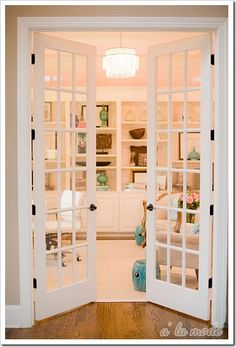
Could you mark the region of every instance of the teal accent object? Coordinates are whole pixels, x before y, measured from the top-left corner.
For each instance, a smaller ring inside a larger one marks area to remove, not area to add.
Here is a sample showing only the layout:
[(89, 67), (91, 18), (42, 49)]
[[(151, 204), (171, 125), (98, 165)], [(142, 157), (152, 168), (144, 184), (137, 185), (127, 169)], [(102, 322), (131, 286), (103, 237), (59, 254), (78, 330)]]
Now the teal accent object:
[(145, 292), (146, 290), (146, 260), (136, 260), (133, 266), (132, 272), (132, 276), (134, 289), (140, 291)]
[[(140, 291), (145, 292), (146, 290), (146, 260), (144, 259), (140, 259), (142, 260), (136, 260), (133, 266), (132, 273), (132, 277), (134, 289)], [(160, 267), (158, 261), (156, 263), (156, 278), (159, 279), (161, 278), (161, 272)]]
[(100, 115), (100, 118), (102, 122), (101, 125), (101, 127), (107, 127), (108, 125), (108, 113), (105, 109), (105, 106), (103, 105), (99, 115)]
[(135, 230), (135, 236), (136, 244), (140, 246), (144, 241), (144, 236), (143, 238), (142, 234), (144, 230), (142, 225), (138, 225)]
[(199, 152), (196, 151), (195, 146), (194, 146), (192, 150), (188, 155), (188, 158), (186, 159), (191, 160), (200, 160), (200, 156)]
[(106, 177), (105, 172), (100, 172), (97, 177), (97, 181), (99, 182), (101, 186), (106, 186), (106, 184), (108, 180), (107, 175)]

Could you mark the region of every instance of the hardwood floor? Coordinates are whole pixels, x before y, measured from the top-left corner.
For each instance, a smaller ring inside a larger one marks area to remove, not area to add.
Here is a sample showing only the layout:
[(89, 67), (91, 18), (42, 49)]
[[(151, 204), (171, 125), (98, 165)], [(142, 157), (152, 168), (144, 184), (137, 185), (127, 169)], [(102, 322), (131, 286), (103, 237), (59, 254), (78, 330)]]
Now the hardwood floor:
[[(151, 303), (91, 303), (69, 312), (36, 323), (32, 328), (14, 329), (10, 328), (6, 329), (6, 338), (9, 339), (161, 339), (186, 338), (184, 339), (197, 338), (211, 338), (215, 339), (217, 337), (197, 337), (189, 336), (190, 329), (196, 328), (201, 329), (206, 328), (210, 328), (210, 323), (179, 313)], [(181, 337), (175, 336), (174, 332), (180, 321), (188, 333), (186, 337)], [(169, 336), (163, 337), (160, 333), (162, 328), (168, 328), (170, 332)], [(222, 335), (217, 338), (227, 339), (227, 332), (225, 329)]]

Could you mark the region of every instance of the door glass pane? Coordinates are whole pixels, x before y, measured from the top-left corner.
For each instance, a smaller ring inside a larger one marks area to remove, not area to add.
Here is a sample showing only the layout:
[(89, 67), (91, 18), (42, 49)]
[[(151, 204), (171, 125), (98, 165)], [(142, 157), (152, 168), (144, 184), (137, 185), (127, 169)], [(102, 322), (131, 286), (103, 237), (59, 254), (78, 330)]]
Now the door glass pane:
[(62, 52), (60, 54), (60, 65), (61, 69), (60, 74), (60, 87), (64, 89), (72, 89), (72, 53)]
[(70, 106), (72, 103), (72, 95), (71, 93), (61, 92), (60, 95), (61, 101), (60, 120), (60, 127), (63, 128), (70, 128), (72, 125), (72, 111), (70, 107)]
[[(158, 244), (156, 247), (156, 278), (159, 280), (163, 281), (167, 281), (167, 249)], [(157, 240), (163, 243), (166, 243), (166, 239), (165, 237), (166, 235), (162, 232), (157, 232)]]
[(168, 165), (168, 156), (167, 147), (168, 149), (167, 142), (167, 133), (160, 132), (160, 134), (158, 131), (156, 138), (156, 165), (159, 167), (165, 167), (165, 169)]
[(64, 252), (62, 252), (62, 260), (61, 271), (61, 275), (62, 287), (68, 286), (72, 284), (73, 282), (73, 250), (71, 249)]
[(46, 290), (49, 291), (53, 290), (58, 288), (58, 253), (54, 252), (56, 253), (46, 255)]
[(188, 51), (187, 56), (187, 75), (188, 87), (200, 87), (201, 79), (200, 81), (201, 68), (200, 63), (201, 65), (201, 54), (199, 49), (195, 50)]
[(183, 169), (183, 145), (184, 145), (183, 141), (184, 137), (182, 132), (172, 132), (170, 136), (171, 143), (169, 145), (171, 153), (170, 152), (172, 167), (174, 169)]
[(55, 131), (46, 131), (45, 134), (45, 139), (44, 143), (45, 149), (45, 168), (48, 169), (52, 169), (57, 167), (57, 160), (58, 150), (57, 152), (58, 144), (58, 133)]
[(50, 214), (46, 214), (45, 229), (45, 247), (47, 251), (50, 251), (58, 248), (58, 214), (56, 213), (48, 213)]
[(172, 194), (179, 196), (182, 192), (183, 190), (183, 176), (182, 172), (176, 172), (174, 171), (170, 173), (171, 175), (171, 185), (170, 189)]
[(44, 78), (44, 82), (45, 88), (56, 88), (57, 86), (57, 51), (55, 50), (49, 49), (45, 49), (44, 53), (45, 63)]
[(170, 252), (170, 268), (171, 266), (170, 275), (170, 282), (173, 284), (180, 286), (182, 285), (182, 252), (175, 249), (171, 249)]
[(77, 170), (79, 171), (75, 171), (75, 187), (76, 191), (78, 191), (82, 192), (86, 191), (86, 171), (82, 170)]
[(184, 52), (179, 52), (181, 53), (176, 53), (172, 54), (172, 88), (175, 89), (183, 89), (184, 87)]
[(173, 94), (172, 95), (172, 105), (171, 112), (172, 110), (172, 115), (171, 120), (172, 118), (172, 122), (171, 124), (172, 128), (177, 128), (179, 129), (184, 127), (184, 93), (175, 93)]
[(157, 112), (157, 129), (166, 129), (168, 125), (168, 95), (164, 94), (166, 95), (157, 95), (157, 106), (156, 104)]
[(59, 208), (57, 200), (57, 195), (59, 180), (59, 174), (55, 172), (46, 172), (45, 175), (45, 208), (48, 210), (53, 209), (57, 209)]
[(187, 127), (190, 128), (200, 128), (200, 93), (199, 91), (195, 91), (193, 92), (188, 92), (187, 95), (187, 116), (188, 114), (187, 121)]
[(76, 92), (75, 97), (75, 127), (77, 128), (81, 128), (83, 129), (87, 127), (87, 96), (82, 94), (77, 94)]
[[(186, 173), (186, 178), (187, 190), (192, 193), (196, 193), (195, 198), (197, 195), (200, 202), (200, 173), (196, 173), (194, 172), (192, 173)], [(200, 169), (199, 164), (201, 164), (197, 162), (195, 165), (195, 162), (192, 168)], [(190, 164), (191, 164), (191, 162), (187, 163)]]
[(186, 143), (187, 149), (187, 159), (188, 159), (190, 163), (188, 164), (189, 168), (200, 168), (200, 157), (201, 153), (200, 146), (200, 132), (189, 132), (186, 134), (186, 138), (187, 144)]
[(81, 91), (86, 91), (87, 89), (87, 57), (85, 56), (79, 55), (75, 55), (75, 77), (76, 89), (83, 90)]
[(164, 192), (167, 188), (167, 171), (161, 170), (156, 170), (156, 190), (162, 198)]
[(81, 246), (76, 248), (76, 255), (77, 259), (76, 266), (76, 281), (79, 282), (83, 281), (88, 279), (88, 251), (87, 246)]
[[(73, 139), (73, 135), (71, 132), (67, 131), (63, 131), (62, 133), (61, 131), (61, 168), (71, 169), (72, 167), (72, 149)], [(75, 135), (74, 137), (74, 143), (75, 141)]]
[[(76, 230), (76, 244), (80, 244), (86, 242), (87, 240), (87, 227), (86, 223), (87, 219), (87, 210), (85, 209), (80, 209), (75, 211), (75, 217), (76, 221), (75, 226)], [(86, 205), (86, 204), (85, 200), (83, 204)]]
[(169, 77), (169, 56), (167, 55), (163, 56), (161, 56), (157, 57), (157, 89), (156, 87), (157, 92), (161, 91), (162, 90), (168, 89)]

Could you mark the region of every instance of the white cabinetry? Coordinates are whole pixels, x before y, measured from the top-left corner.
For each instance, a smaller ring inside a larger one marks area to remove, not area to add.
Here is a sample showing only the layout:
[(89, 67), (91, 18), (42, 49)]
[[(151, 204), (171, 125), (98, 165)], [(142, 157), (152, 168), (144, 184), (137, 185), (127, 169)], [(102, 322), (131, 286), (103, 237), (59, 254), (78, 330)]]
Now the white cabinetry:
[(118, 206), (119, 206), (118, 201), (118, 195), (115, 193), (108, 193), (108, 194), (105, 192), (101, 193), (97, 193), (96, 197), (97, 199), (96, 225), (96, 231), (99, 232), (117, 232), (119, 231), (118, 226), (118, 217), (119, 219), (118, 213), (119, 215)]
[(128, 192), (116, 193), (99, 192), (97, 195), (97, 206), (98, 208), (96, 214), (96, 232), (106, 232), (117, 233), (134, 232), (136, 226), (140, 224), (143, 217), (143, 201), (146, 195), (145, 193), (134, 193)]
[(120, 232), (134, 232), (135, 227), (140, 224), (143, 217), (143, 201), (145, 198), (145, 194), (125, 193), (121, 193), (120, 196), (119, 212), (120, 216), (120, 224), (119, 226)]

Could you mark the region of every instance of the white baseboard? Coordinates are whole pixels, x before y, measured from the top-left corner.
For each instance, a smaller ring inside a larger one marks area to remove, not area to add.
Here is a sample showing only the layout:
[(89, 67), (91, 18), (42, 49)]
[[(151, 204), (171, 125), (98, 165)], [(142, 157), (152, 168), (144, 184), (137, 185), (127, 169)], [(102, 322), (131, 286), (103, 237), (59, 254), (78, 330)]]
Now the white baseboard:
[(5, 324), (6, 328), (18, 328), (22, 327), (22, 310), (21, 305), (6, 305), (5, 314)]

